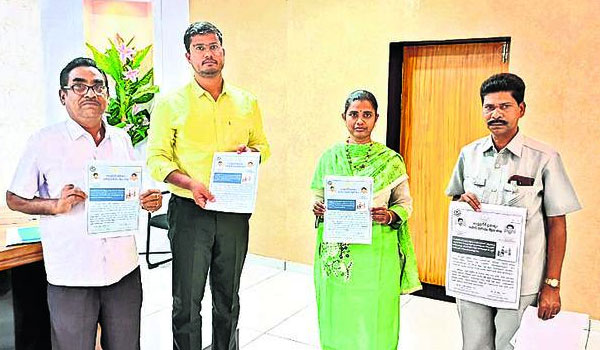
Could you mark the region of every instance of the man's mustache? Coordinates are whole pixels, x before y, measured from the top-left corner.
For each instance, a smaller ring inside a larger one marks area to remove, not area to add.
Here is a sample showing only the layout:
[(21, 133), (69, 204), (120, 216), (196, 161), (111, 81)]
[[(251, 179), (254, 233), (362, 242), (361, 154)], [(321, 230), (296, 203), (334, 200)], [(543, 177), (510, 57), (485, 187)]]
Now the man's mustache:
[(506, 125), (508, 124), (507, 121), (501, 120), (497, 119), (499, 120), (491, 120), (487, 122), (488, 127), (489, 126), (496, 125)]

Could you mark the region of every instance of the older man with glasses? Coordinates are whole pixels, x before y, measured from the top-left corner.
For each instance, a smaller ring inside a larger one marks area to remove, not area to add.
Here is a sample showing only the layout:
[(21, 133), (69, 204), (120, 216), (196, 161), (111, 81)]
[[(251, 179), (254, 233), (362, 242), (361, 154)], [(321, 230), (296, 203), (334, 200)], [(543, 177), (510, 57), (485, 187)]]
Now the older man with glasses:
[[(76, 58), (67, 64), (60, 74), (59, 98), (70, 118), (65, 121), (43, 128), (31, 137), (6, 195), (7, 205), (13, 210), (41, 216), (40, 227), (48, 285), (48, 304), (50, 313), (52, 348), (62, 350), (94, 349), (98, 322), (102, 328), (101, 344), (104, 349), (131, 350), (140, 348), (140, 312), (142, 300), (142, 289), (134, 236), (99, 238), (87, 234), (84, 203), (88, 196), (84, 191), (85, 168), (89, 161), (120, 161), (135, 160), (130, 138), (123, 130), (107, 125), (101, 118), (107, 106), (108, 90), (106, 75), (89, 58)], [(140, 203), (145, 210), (154, 211), (161, 207), (162, 197), (159, 190), (147, 190), (140, 197)]]

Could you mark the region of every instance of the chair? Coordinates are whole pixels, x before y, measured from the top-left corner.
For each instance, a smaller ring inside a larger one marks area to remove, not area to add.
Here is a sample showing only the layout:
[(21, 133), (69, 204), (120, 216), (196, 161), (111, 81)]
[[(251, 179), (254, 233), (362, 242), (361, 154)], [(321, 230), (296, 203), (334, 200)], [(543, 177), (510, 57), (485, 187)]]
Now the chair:
[[(153, 227), (165, 230), (169, 229), (167, 218), (167, 214), (157, 214), (153, 215), (152, 213), (148, 212), (147, 235), (146, 246), (146, 250), (144, 254), (146, 255), (146, 261), (149, 269), (153, 269), (172, 260), (172, 257), (167, 259), (162, 260), (155, 262), (150, 262), (150, 256), (156, 254), (170, 254), (172, 251), (151, 251), (150, 245), (151, 241), (151, 228)], [(161, 193), (164, 195), (171, 193), (168, 191), (162, 191)]]

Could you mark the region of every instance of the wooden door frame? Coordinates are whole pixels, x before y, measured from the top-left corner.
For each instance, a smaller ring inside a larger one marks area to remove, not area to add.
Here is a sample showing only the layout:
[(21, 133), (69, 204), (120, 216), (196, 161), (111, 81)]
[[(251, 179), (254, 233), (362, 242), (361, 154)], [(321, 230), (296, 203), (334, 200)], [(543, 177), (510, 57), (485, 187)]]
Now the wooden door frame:
[(387, 126), (386, 135), (386, 145), (397, 152), (400, 150), (400, 141), (399, 137), (401, 129), (401, 118), (397, 117), (401, 115), (402, 107), (402, 84), (403, 78), (402, 73), (404, 48), (418, 46), (443, 45), (472, 44), (498, 42), (505, 42), (510, 50), (511, 37), (492, 37), (489, 38), (455, 39), (449, 40), (413, 41), (391, 42), (390, 47), (389, 63), (388, 86)]
[[(492, 37), (488, 38), (456, 39), (450, 40), (414, 41), (390, 42), (388, 89), (387, 124), (386, 137), (386, 145), (397, 152), (400, 151), (401, 118), (402, 106), (402, 84), (403, 78), (402, 73), (404, 48), (408, 47), (438, 45), (446, 45), (469, 44), (500, 42), (505, 42), (508, 46), (507, 55), (510, 51), (511, 37)], [(445, 290), (445, 286), (440, 286), (423, 282), (423, 289), (412, 294), (433, 299), (454, 302), (455, 298), (446, 295)]]

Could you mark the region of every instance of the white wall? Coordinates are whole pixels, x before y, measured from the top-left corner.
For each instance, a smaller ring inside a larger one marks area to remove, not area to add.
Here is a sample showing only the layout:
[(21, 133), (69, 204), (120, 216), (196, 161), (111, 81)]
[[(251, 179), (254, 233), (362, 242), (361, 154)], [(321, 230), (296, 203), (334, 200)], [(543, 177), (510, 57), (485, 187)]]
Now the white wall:
[[(63, 106), (59, 104), (58, 95), (60, 71), (68, 61), (76, 57), (85, 55), (83, 20), (83, 2), (70, 0), (0, 0), (0, 93), (0, 158), (3, 162), (0, 166), (0, 206), (5, 205), (5, 191), (9, 185), (20, 157), (29, 136), (42, 127), (64, 120), (67, 116)], [(160, 85), (161, 91), (166, 92), (187, 82), (190, 76), (188, 65), (184, 57), (183, 34), (189, 23), (189, 0), (152, 0), (155, 19), (155, 63), (156, 83)], [(111, 28), (97, 28), (109, 32)]]
[(155, 25), (154, 31), (155, 43), (154, 42), (155, 83), (159, 85), (162, 93), (170, 91), (188, 82), (191, 75), (184, 55), (185, 51), (183, 43), (183, 35), (189, 24), (189, 0), (153, 0), (154, 23)]
[(0, 0), (0, 57), (0, 161), (0, 206), (5, 204), (5, 191), (11, 180), (19, 158), (24, 148), (28, 137), (37, 129), (45, 124), (44, 112), (45, 108), (45, 80), (43, 59), (44, 53), (40, 17), (40, 0)]
[(51, 0), (39, 0), (41, 9), (42, 47), (40, 47), (43, 58), (44, 76), (43, 93), (45, 97), (45, 121), (47, 125), (64, 120), (68, 117), (63, 106), (59, 102), (58, 95), (60, 70), (73, 58), (85, 55), (83, 20), (83, 1)]

